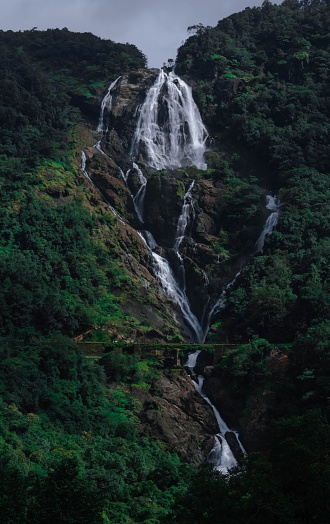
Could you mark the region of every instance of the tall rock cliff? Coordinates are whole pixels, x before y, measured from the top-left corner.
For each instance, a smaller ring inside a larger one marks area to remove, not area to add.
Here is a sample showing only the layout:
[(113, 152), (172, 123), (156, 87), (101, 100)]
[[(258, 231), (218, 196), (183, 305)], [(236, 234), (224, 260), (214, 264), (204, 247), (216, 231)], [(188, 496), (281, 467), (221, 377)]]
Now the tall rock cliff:
[[(262, 193), (256, 185), (252, 186), (255, 211), (253, 216), (248, 216), (244, 222), (244, 231), (238, 233), (241, 238), (231, 241), (235, 234), (232, 224), (228, 223), (227, 213), (237, 192), (243, 193), (251, 190), (251, 185), (237, 182), (238, 186), (234, 191), (231, 183), (234, 175), (211, 140), (207, 144), (205, 157), (210, 167), (183, 166), (160, 169), (150, 167), (143, 149), (135, 157), (132, 148), (132, 143), (142, 106), (150, 89), (154, 85), (159, 74), (158, 70), (141, 69), (118, 78), (111, 90), (111, 99), (104, 107), (98, 129), (100, 139), (97, 146), (86, 149), (88, 175), (107, 201), (118, 213), (117, 222), (125, 221), (125, 228), (139, 230), (139, 235), (135, 234), (139, 262), (143, 267), (143, 273), (152, 282), (158, 277), (152, 257), (143, 237), (143, 230), (152, 234), (154, 251), (167, 260), (179, 286), (183, 288), (193, 316), (197, 319), (204, 337), (212, 317), (212, 312), (223, 290), (237, 272), (244, 254), (249, 252), (258, 235), (262, 214)], [(172, 299), (174, 320), (185, 338), (194, 339), (195, 335), (176, 301)], [(177, 241), (178, 229), (187, 191), (193, 182), (186, 211), (186, 228), (180, 242), (179, 254)], [(163, 111), (168, 112), (169, 102), (163, 86), (158, 99), (160, 119)], [(145, 180), (143, 190), (143, 223), (136, 209), (136, 200), (141, 190), (141, 175)], [(241, 221), (244, 214), (246, 202), (235, 212)], [(148, 321), (152, 327), (159, 329), (161, 325), (149, 315)], [(123, 308), (131, 312), (140, 308), (125, 303)], [(157, 296), (165, 291), (160, 284)], [(160, 308), (154, 303), (154, 311)], [(169, 301), (163, 296), (162, 303)], [(156, 316), (160, 317), (164, 314), (160, 312)]]

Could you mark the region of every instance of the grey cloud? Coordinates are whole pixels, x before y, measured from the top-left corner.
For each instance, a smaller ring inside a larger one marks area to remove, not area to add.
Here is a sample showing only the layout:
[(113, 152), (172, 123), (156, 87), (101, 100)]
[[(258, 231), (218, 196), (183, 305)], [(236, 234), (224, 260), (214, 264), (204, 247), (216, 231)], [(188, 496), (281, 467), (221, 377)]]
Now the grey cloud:
[(23, 30), (35, 27), (41, 29), (66, 27), (74, 31), (91, 32), (103, 38), (111, 39), (118, 42), (128, 42), (136, 45), (147, 56), (150, 67), (161, 67), (162, 63), (169, 58), (175, 58), (177, 49), (187, 37), (187, 27), (199, 23), (214, 26), (221, 19), (248, 6), (260, 6), (264, 0), (124, 0), (12, 0), (1, 8), (1, 29)]

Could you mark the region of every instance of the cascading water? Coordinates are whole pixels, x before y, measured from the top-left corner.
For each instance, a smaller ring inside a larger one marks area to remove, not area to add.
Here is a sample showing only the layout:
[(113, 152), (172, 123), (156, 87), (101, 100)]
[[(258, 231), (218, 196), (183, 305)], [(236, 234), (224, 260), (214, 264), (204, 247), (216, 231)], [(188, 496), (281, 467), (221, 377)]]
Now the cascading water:
[(209, 312), (207, 316), (207, 326), (205, 330), (207, 334), (207, 332), (209, 328), (211, 319), (212, 319), (213, 315), (220, 312), (221, 310), (225, 308), (226, 304), (226, 295), (228, 290), (233, 286), (237, 279), (240, 274), (240, 270), (235, 276), (233, 280), (223, 289), (218, 300), (215, 303)]
[[(158, 170), (196, 164), (200, 169), (206, 168), (204, 156), (208, 134), (192, 96), (191, 88), (181, 79), (173, 73), (167, 73), (161, 70), (154, 84), (148, 91), (145, 101), (139, 109), (139, 115), (130, 151), (132, 157), (142, 154), (147, 165)], [(225, 296), (227, 291), (234, 283), (237, 277), (220, 293), (220, 297), (212, 304), (210, 298), (205, 305), (201, 323), (191, 309), (186, 291), (185, 269), (181, 246), (193, 217), (193, 198), (192, 194), (194, 183), (192, 181), (184, 197), (181, 213), (179, 217), (173, 248), (179, 263), (175, 275), (167, 260), (154, 252), (157, 245), (150, 232), (144, 231), (143, 237), (152, 253), (153, 270), (165, 292), (171, 300), (180, 306), (184, 318), (193, 331), (198, 342), (204, 341), (213, 315), (225, 307)], [(134, 172), (139, 183), (138, 189), (132, 197), (136, 215), (141, 225), (144, 223), (144, 203), (147, 181), (139, 166), (133, 162), (133, 167), (127, 171), (126, 175), (122, 172), (123, 179), (128, 183), (128, 179)], [(277, 223), (279, 203), (276, 197), (266, 196), (266, 206), (271, 212), (256, 245), (253, 255), (262, 251), (266, 235), (270, 234)], [(112, 105), (112, 91), (120, 78), (119, 76), (110, 86), (102, 102), (99, 122), (97, 130), (103, 134), (107, 131), (106, 121)], [(101, 141), (94, 146), (103, 154)], [(86, 160), (81, 170), (90, 179), (86, 170)], [(112, 212), (117, 212), (110, 205)]]
[(185, 290), (185, 280), (183, 260), (179, 252), (179, 248), (183, 239), (189, 223), (190, 208), (192, 204), (192, 191), (194, 183), (193, 181), (185, 195), (180, 215), (178, 221), (175, 244), (174, 248), (180, 263), (179, 272), (179, 282), (169, 264), (165, 258), (154, 252), (157, 247), (157, 243), (149, 231), (143, 231), (145, 241), (152, 253), (153, 268), (154, 272), (167, 296), (176, 304), (180, 307), (184, 319), (191, 329), (195, 336), (196, 342), (203, 342), (205, 337), (202, 327), (196, 316), (191, 309), (190, 303)]
[[(105, 126), (105, 111), (111, 112), (112, 102), (112, 90), (115, 86), (121, 77), (118, 77), (115, 81), (111, 83), (105, 96), (102, 101), (100, 114), (98, 126), (96, 131), (103, 134), (107, 129)], [(106, 203), (109, 208), (115, 216), (119, 219), (122, 224), (126, 224), (124, 221), (117, 212), (101, 192), (97, 186), (89, 176), (86, 165), (87, 159), (86, 155), (83, 150), (81, 153), (81, 159), (80, 170), (96, 189), (101, 197)], [(104, 155), (105, 154), (102, 147), (100, 139), (94, 146), (95, 149)]]
[(95, 149), (104, 155), (105, 155), (105, 153), (102, 148), (101, 141), (98, 141), (94, 146)]
[(226, 440), (225, 436), (227, 432), (234, 433), (236, 436), (237, 441), (243, 454), (246, 453), (239, 439), (238, 433), (231, 430), (229, 428), (207, 396), (202, 392), (204, 380), (203, 375), (196, 376), (194, 373), (194, 369), (196, 365), (198, 356), (202, 352), (199, 350), (187, 356), (188, 358), (185, 367), (189, 368), (194, 384), (195, 389), (212, 408), (218, 424), (219, 429), (219, 433), (216, 434), (214, 440), (214, 445), (209, 455), (208, 459), (213, 465), (216, 470), (226, 474), (229, 469), (235, 466), (237, 462)]
[(102, 101), (101, 105), (101, 109), (98, 126), (97, 128), (97, 132), (102, 134), (107, 131), (108, 128), (105, 124), (105, 111), (110, 112), (112, 107), (112, 91), (121, 77), (119, 76), (115, 81), (111, 83), (105, 96)]
[(179, 285), (167, 260), (153, 251), (157, 248), (157, 244), (153, 236), (150, 232), (146, 230), (138, 233), (149, 249), (152, 256), (152, 263), (154, 271), (166, 295), (176, 304), (180, 307), (183, 316), (189, 326), (194, 334), (197, 342), (202, 342), (204, 335), (202, 329), (198, 320), (191, 310), (188, 299), (184, 291)]
[[(203, 157), (206, 148), (205, 142), (208, 135), (205, 127), (202, 122), (198, 109), (192, 98), (191, 90), (188, 85), (172, 73), (166, 74), (162, 69), (154, 85), (149, 91), (142, 107), (133, 139), (131, 150), (132, 157), (137, 156), (141, 148), (146, 155), (146, 162), (151, 167), (158, 169), (196, 164), (201, 168), (206, 168)], [(155, 252), (157, 245), (150, 232), (144, 230), (143, 237), (152, 253), (153, 270), (167, 296), (180, 307), (183, 317), (194, 334), (196, 341), (200, 342), (204, 340), (205, 335), (196, 316), (192, 311), (185, 290), (185, 281), (183, 260), (180, 253), (180, 247), (188, 226), (192, 205), (192, 190), (195, 182), (192, 182), (185, 195), (181, 213), (179, 217), (174, 248), (179, 260), (179, 276), (178, 280), (166, 259)], [(147, 181), (138, 165), (133, 162), (133, 168), (122, 174), (126, 186), (133, 171), (137, 174), (140, 186), (136, 194), (132, 196), (135, 212), (140, 223), (144, 224), (144, 203)]]
[(182, 288), (186, 294), (186, 287), (185, 270), (183, 257), (181, 256), (180, 249), (182, 242), (185, 237), (190, 220), (191, 216), (194, 212), (193, 205), (192, 191), (194, 186), (195, 180), (190, 185), (184, 197), (182, 209), (178, 221), (175, 240), (174, 247), (175, 252), (178, 259), (179, 263), (178, 275), (181, 282)]
[(266, 195), (266, 208), (272, 212), (267, 219), (262, 232), (257, 241), (255, 246), (255, 250), (253, 254), (262, 253), (265, 241), (266, 236), (272, 233), (274, 227), (276, 227), (278, 220), (280, 203), (277, 197), (274, 197), (270, 195)]
[[(167, 75), (162, 69), (155, 83), (149, 91), (145, 102), (142, 107), (135, 134), (133, 139), (131, 151), (137, 153), (140, 143), (144, 143), (149, 152), (147, 160), (150, 166), (159, 169), (165, 168), (169, 165), (178, 167), (183, 164), (197, 165), (201, 168), (206, 167), (203, 160), (207, 132), (203, 124), (197, 107), (194, 102), (188, 85), (172, 73)], [(153, 251), (157, 248), (157, 243), (150, 232), (145, 230), (143, 233), (137, 232), (151, 251), (153, 270), (167, 296), (180, 307), (183, 317), (193, 333), (196, 341), (201, 342), (204, 338), (204, 334), (197, 318), (191, 310), (189, 302), (184, 289), (179, 284), (167, 260)], [(130, 176), (133, 172), (137, 175), (140, 186), (136, 193), (132, 198), (136, 214), (140, 223), (144, 223), (144, 202), (147, 180), (138, 165), (133, 162), (133, 167), (125, 173), (120, 170), (126, 185)], [(187, 228), (191, 203), (191, 194), (194, 183), (192, 183), (185, 196), (182, 211), (179, 217), (175, 250), (180, 258), (179, 248)], [(102, 102), (97, 131), (103, 134), (107, 132), (106, 115), (111, 111), (112, 103), (112, 91), (121, 77), (118, 77), (110, 86)], [(82, 151), (81, 170), (88, 180), (94, 185), (113, 213), (125, 224), (114, 208), (110, 205), (89, 176), (86, 167), (86, 154)], [(162, 99), (166, 107), (166, 117), (158, 115), (160, 99)], [(100, 153), (105, 154), (100, 140), (94, 146)]]
[(152, 254), (153, 258), (153, 263), (154, 269), (162, 287), (169, 298), (179, 306), (186, 321), (193, 331), (195, 335), (197, 342), (202, 342), (204, 338), (204, 333), (197, 318), (191, 310), (188, 298), (179, 285), (168, 263), (168, 261), (159, 255), (153, 252)]
[(189, 223), (190, 215), (193, 211), (193, 203), (192, 192), (195, 182), (194, 180), (190, 185), (184, 197), (182, 209), (178, 221), (176, 233), (176, 237), (174, 247), (175, 250), (178, 251), (186, 233), (187, 228)]
[[(263, 251), (266, 236), (271, 234), (273, 230), (276, 226), (278, 222), (279, 214), (280, 202), (276, 196), (266, 195), (266, 209), (270, 210), (271, 212), (266, 221), (263, 228), (262, 232), (257, 241), (255, 245), (255, 249), (252, 254), (253, 255), (264, 252)], [(212, 316), (224, 309), (226, 306), (226, 296), (227, 292), (235, 283), (240, 274), (240, 270), (234, 278), (222, 291), (219, 298), (209, 312), (207, 316), (207, 326), (205, 330), (207, 334), (209, 327)]]
[(88, 180), (93, 184), (93, 182), (90, 178), (86, 167), (87, 158), (85, 153), (83, 150), (81, 153), (81, 160), (80, 169), (81, 171)]
[[(136, 194), (133, 198), (134, 209), (139, 220), (142, 224), (144, 221), (143, 217), (144, 213), (144, 201), (146, 189), (147, 181), (142, 172), (136, 163), (133, 163), (133, 169), (137, 174), (140, 186)], [(129, 175), (132, 170), (129, 170), (127, 174), (126, 179), (127, 180)]]
[(157, 244), (153, 236), (149, 231), (145, 230), (144, 229), (143, 234), (145, 239), (148, 246), (152, 251), (156, 249), (157, 245)]
[(141, 109), (131, 147), (131, 156), (135, 157), (141, 152), (149, 166), (158, 170), (169, 168), (175, 168), (187, 165), (195, 165), (201, 169), (207, 169), (203, 156), (206, 149), (206, 141), (208, 134), (192, 96), (191, 88), (181, 79), (172, 72), (167, 74), (162, 69), (154, 84), (149, 90), (145, 101)]

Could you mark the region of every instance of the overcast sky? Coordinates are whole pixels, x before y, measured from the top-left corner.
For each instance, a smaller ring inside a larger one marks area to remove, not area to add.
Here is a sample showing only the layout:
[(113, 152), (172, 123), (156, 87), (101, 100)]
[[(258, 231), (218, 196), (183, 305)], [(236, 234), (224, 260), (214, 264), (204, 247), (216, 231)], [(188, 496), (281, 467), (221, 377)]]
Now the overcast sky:
[[(177, 49), (187, 37), (187, 27), (200, 23), (213, 26), (221, 19), (246, 7), (261, 6), (263, 0), (10, 0), (1, 4), (0, 29), (23, 30), (36, 27), (40, 30), (51, 28), (60, 28), (67, 27), (70, 31), (85, 32), (90, 32), (103, 38), (125, 43), (128, 42), (135, 45), (147, 56), (149, 67), (161, 67), (168, 58), (175, 58)], [(282, 3), (276, 0), (272, 3)]]

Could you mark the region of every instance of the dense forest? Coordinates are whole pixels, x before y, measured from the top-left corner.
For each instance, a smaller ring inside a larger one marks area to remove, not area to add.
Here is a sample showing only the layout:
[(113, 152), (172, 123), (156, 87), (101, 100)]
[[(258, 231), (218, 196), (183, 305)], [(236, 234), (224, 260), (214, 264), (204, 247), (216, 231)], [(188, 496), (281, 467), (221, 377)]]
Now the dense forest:
[[(229, 293), (228, 306), (217, 324), (221, 339), (224, 335), (234, 342), (260, 337), (272, 342), (293, 343), (289, 358), (290, 370), (299, 381), (299, 395), (304, 396), (306, 402), (327, 405), (328, 391), (329, 276), (328, 271), (329, 227), (329, 143), (329, 118), (330, 114), (329, 81), (329, 3), (324, 1), (303, 2), (286, 0), (280, 6), (265, 1), (262, 8), (250, 8), (221, 21), (213, 29), (198, 25), (190, 28), (194, 33), (179, 50), (177, 68), (180, 74), (189, 74), (195, 82), (195, 92), (207, 121), (222, 149), (218, 162), (227, 165), (244, 180), (256, 176), (261, 185), (277, 194), (282, 204), (279, 223), (275, 231), (267, 240), (263, 254), (255, 257), (242, 271), (240, 277)], [(246, 358), (234, 354), (225, 365), (238, 376), (244, 374), (258, 357), (248, 347)], [(263, 366), (267, 367), (270, 354), (264, 356)], [(234, 208), (233, 215), (240, 211)]]
[(138, 327), (135, 319), (123, 312), (117, 288), (136, 293), (135, 284), (122, 262), (116, 242), (98, 233), (117, 234), (114, 218), (97, 207), (87, 193), (79, 169), (79, 154), (98, 118), (100, 97), (110, 81), (124, 72), (146, 67), (146, 57), (135, 47), (61, 29), (42, 31), (0, 32), (0, 226), (0, 345), (1, 473), (0, 507), (3, 523), (189, 523), (272, 523), (303, 524), (329, 522), (330, 469), (329, 390), (330, 354), (329, 220), (330, 126), (330, 0), (286, 0), (279, 6), (266, 0), (260, 8), (248, 8), (221, 21), (214, 27), (192, 26), (190, 38), (178, 49), (176, 72), (189, 80), (203, 118), (214, 139), (214, 151), (208, 154), (208, 175), (223, 180), (225, 211), (220, 251), (238, 251), (249, 235), (244, 218), (252, 216), (261, 197), (257, 187), (277, 195), (281, 203), (278, 227), (266, 240), (264, 251), (250, 259), (227, 294), (227, 306), (214, 320), (208, 341), (228, 340), (238, 346), (217, 363), (217, 371), (241, 407), (242, 424), (250, 419), (253, 411), (260, 437), (256, 449), (228, 474), (223, 476), (206, 465), (197, 469), (184, 463), (159, 440), (141, 434), (139, 401), (131, 394), (132, 388), (150, 388), (163, 371), (151, 355), (140, 360), (118, 348), (96, 362), (87, 359), (72, 338), (98, 325)]

